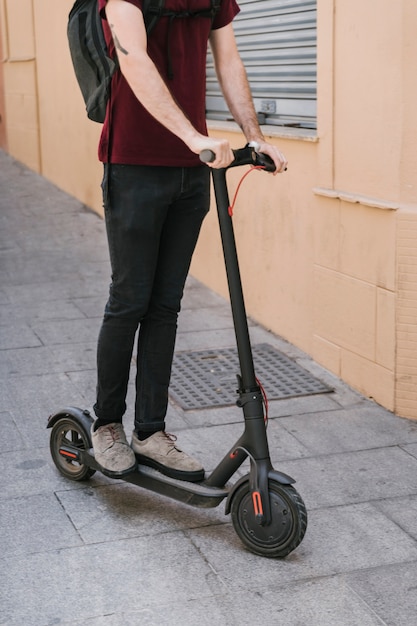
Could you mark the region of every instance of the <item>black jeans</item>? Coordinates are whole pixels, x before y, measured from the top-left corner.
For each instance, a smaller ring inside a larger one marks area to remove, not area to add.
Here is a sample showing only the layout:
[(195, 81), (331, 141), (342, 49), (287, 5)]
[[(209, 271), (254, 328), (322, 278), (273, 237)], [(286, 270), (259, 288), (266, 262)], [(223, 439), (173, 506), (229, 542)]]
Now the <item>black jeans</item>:
[(209, 169), (205, 166), (192, 168), (155, 167), (111, 164), (105, 166), (102, 187), (112, 274), (109, 296), (99, 336), (97, 355), (97, 399), (94, 410), (101, 423), (121, 422), (126, 409), (126, 396), (136, 332), (139, 326), (137, 357), (135, 419), (135, 429), (147, 433), (165, 429), (168, 393), (177, 327), (177, 320), (187, 274), (203, 220), (209, 209), (210, 197)]

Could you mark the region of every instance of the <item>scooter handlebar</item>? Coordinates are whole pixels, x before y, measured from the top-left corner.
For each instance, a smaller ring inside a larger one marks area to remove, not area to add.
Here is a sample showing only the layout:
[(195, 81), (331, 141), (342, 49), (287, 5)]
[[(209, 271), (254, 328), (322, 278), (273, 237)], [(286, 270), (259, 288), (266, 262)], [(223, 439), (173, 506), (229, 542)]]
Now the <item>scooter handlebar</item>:
[[(274, 172), (276, 168), (274, 163), (268, 155), (256, 152), (252, 146), (246, 145), (245, 147), (232, 150), (234, 155), (234, 159), (227, 169), (238, 166), (245, 165), (249, 165), (262, 167), (269, 172)], [(215, 153), (207, 148), (200, 153), (200, 160), (204, 163), (212, 163), (215, 159)]]
[(214, 161), (215, 159), (215, 154), (212, 150), (206, 149), (202, 151), (201, 151), (199, 155), (200, 160), (204, 163), (210, 163)]

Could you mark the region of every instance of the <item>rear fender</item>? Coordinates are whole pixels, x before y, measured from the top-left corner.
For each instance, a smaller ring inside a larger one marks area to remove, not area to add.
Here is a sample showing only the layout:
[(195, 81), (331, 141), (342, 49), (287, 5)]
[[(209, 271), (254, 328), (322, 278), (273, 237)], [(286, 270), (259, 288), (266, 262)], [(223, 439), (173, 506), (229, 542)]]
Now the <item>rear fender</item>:
[(90, 435), (91, 427), (94, 421), (94, 420), (89, 411), (85, 409), (84, 410), (76, 407), (67, 407), (62, 409), (57, 412), (50, 415), (48, 419), (47, 428), (52, 428), (56, 424), (58, 420), (64, 418), (68, 418), (73, 420), (81, 426), (82, 426), (88, 435)]

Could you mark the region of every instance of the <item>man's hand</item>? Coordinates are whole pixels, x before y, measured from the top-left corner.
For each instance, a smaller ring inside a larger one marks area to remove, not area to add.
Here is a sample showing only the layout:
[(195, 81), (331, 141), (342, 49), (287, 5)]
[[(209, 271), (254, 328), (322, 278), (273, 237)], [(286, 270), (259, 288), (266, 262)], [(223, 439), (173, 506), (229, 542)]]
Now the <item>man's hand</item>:
[(261, 141), (255, 141), (250, 143), (254, 144), (254, 148), (256, 152), (268, 155), (273, 161), (276, 167), (274, 175), (286, 171), (288, 164), (288, 162), (284, 154), (274, 145), (269, 143), (262, 139)]
[(228, 167), (233, 160), (234, 156), (228, 141), (224, 139), (217, 139), (200, 135), (197, 135), (195, 139), (188, 144), (190, 149), (197, 154), (199, 154), (204, 150), (209, 150), (214, 153), (215, 159), (211, 162), (206, 164), (209, 166), (216, 169), (224, 168)]

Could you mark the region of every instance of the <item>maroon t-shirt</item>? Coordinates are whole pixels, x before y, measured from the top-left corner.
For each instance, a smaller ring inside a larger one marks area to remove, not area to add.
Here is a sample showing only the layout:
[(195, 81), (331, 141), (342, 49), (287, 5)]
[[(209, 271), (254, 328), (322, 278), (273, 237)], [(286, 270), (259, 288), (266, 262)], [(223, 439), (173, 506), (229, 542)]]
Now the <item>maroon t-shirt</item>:
[[(148, 39), (148, 52), (169, 88), (174, 98), (198, 131), (203, 134), (207, 134), (205, 112), (206, 66), (207, 43), (211, 28), (216, 29), (225, 26), (231, 22), (239, 10), (236, 0), (222, 0), (220, 9), (213, 22), (208, 17), (178, 18), (173, 20), (170, 29), (170, 42), (168, 50), (167, 38), (170, 18), (161, 16)], [(110, 115), (112, 128), (110, 162), (125, 164), (171, 166), (195, 166), (201, 164), (197, 155), (191, 152), (184, 142), (159, 123), (139, 102), (121, 73), (116, 71), (112, 81), (111, 114), (108, 109), (99, 144), (99, 159), (104, 162), (108, 162), (108, 121)], [(165, 0), (165, 9), (171, 11), (198, 11), (210, 8), (210, 0)], [(110, 54), (114, 55), (114, 48), (104, 10), (107, 0), (98, 0), (102, 16)], [(142, 9), (143, 0), (124, 0)], [(173, 78), (168, 78), (168, 60), (170, 54)]]

